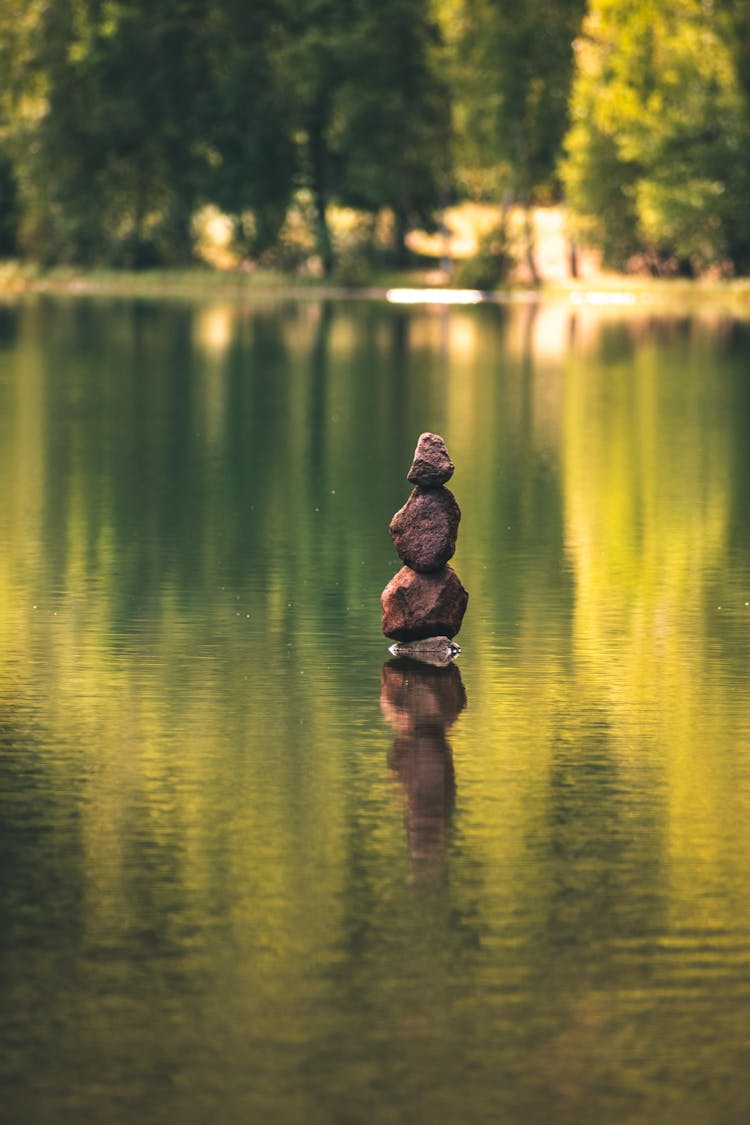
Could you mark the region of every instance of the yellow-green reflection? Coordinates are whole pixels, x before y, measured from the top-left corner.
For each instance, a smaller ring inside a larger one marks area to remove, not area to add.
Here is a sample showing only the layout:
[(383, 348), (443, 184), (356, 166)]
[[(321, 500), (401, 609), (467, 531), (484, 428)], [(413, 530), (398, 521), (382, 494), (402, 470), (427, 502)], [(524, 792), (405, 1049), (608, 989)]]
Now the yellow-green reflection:
[[(315, 1120), (549, 1121), (611, 1120), (699, 1121), (750, 1108), (744, 1072), (750, 987), (748, 684), (748, 330), (727, 320), (663, 320), (570, 306), (405, 310), (364, 304), (276, 303), (256, 307), (41, 302), (0, 310), (0, 671), (2, 906), (9, 923), (0, 956), (8, 990), (0, 1071), (15, 1120)], [(419, 733), (407, 711), (401, 753), (381, 712), (380, 591), (397, 565), (386, 525), (409, 491), (404, 478), (418, 433), (443, 432), (457, 468), (452, 485), (464, 513), (455, 565), (470, 593), (459, 664), (425, 690), (435, 715), (458, 715), (463, 680), (470, 703), (452, 728)]]

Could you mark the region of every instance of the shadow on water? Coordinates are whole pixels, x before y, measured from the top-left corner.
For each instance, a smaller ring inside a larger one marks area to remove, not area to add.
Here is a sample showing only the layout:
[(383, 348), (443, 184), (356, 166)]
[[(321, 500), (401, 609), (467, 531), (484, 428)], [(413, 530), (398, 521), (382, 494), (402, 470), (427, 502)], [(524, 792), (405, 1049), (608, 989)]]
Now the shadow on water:
[(467, 705), (466, 694), (458, 667), (454, 663), (442, 668), (404, 657), (398, 657), (385, 663), (382, 670), (380, 701), (382, 713), (396, 732), (388, 766), (402, 786), (405, 798), (405, 819), (407, 840), (414, 878), (422, 878), (439, 870), (448, 836), (455, 800), (456, 788), (452, 752), (446, 733)]

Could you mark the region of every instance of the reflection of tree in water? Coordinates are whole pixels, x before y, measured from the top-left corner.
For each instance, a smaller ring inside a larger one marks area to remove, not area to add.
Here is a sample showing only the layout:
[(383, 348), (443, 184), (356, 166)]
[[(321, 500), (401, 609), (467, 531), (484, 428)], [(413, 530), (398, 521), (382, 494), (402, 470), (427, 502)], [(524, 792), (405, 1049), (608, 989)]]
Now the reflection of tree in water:
[(380, 701), (382, 712), (396, 733), (389, 766), (403, 787), (406, 799), (406, 827), (409, 852), (415, 866), (428, 864), (442, 856), (455, 798), (455, 780), (451, 748), (445, 733), (466, 705), (466, 696), (458, 666), (438, 667), (401, 657), (387, 662), (382, 669)]

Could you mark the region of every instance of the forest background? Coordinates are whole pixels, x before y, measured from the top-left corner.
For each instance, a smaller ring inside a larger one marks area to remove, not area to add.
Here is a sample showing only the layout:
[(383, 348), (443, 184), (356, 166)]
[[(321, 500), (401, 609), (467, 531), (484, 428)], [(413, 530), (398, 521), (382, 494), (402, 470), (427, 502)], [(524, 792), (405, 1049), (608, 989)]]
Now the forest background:
[(750, 273), (750, 0), (477, 0), (199, 0), (0, 0), (0, 256), (53, 266), (142, 268), (189, 265), (212, 243), (219, 264), (365, 283), (380, 270), (419, 264), (417, 230), (436, 234), (436, 246), (450, 247), (447, 219), (458, 205), (482, 207), (485, 220), (480, 244), (453, 270), (453, 280), (487, 290), (503, 283), (522, 259), (530, 281), (541, 280), (532, 213), (537, 207), (561, 207), (569, 249), (568, 269), (575, 277), (580, 248), (594, 248), (605, 267), (660, 276), (742, 276)]

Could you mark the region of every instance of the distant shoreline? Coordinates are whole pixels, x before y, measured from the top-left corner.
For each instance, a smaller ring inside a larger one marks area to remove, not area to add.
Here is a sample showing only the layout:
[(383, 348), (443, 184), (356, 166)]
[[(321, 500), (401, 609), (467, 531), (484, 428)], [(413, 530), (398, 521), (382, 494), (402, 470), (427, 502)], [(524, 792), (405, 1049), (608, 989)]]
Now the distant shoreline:
[[(311, 274), (293, 274), (211, 257), (185, 268), (157, 268), (139, 271), (112, 268), (59, 266), (47, 269), (21, 260), (0, 262), (0, 299), (39, 294), (67, 296), (256, 301), (271, 299), (317, 299), (385, 300), (390, 289), (443, 289), (451, 286), (451, 276), (439, 267), (444, 255), (458, 266), (477, 253), (482, 234), (498, 220), (497, 206), (465, 203), (444, 211), (445, 231), (436, 235), (414, 230), (408, 237), (409, 247), (419, 265), (403, 270), (366, 268), (363, 277), (325, 279)], [(581, 247), (578, 254), (579, 278), (570, 278), (570, 249), (567, 218), (562, 206), (533, 208), (534, 252), (542, 284), (531, 286), (521, 250), (516, 245), (517, 261), (506, 284), (481, 296), (485, 303), (507, 304), (563, 301), (582, 306), (612, 306), (623, 312), (658, 307), (694, 312), (705, 305), (713, 310), (724, 309), (738, 316), (750, 316), (750, 278), (656, 278), (646, 274), (614, 273), (603, 268), (597, 251)], [(511, 210), (513, 228), (519, 228), (520, 218)]]
[[(81, 269), (60, 266), (48, 270), (18, 262), (0, 263), (0, 296), (3, 300), (42, 295), (73, 297), (124, 297), (162, 299), (226, 300), (315, 299), (385, 300), (393, 289), (425, 292), (403, 303), (431, 303), (430, 291), (450, 289), (450, 284), (428, 271), (413, 271), (376, 278), (372, 285), (350, 286), (262, 271), (224, 270), (203, 266), (187, 269), (163, 269), (144, 271)], [(518, 282), (481, 295), (481, 302), (507, 304), (565, 301), (574, 306), (608, 306), (622, 310), (667, 307), (693, 310), (705, 304), (750, 316), (750, 278), (723, 280), (656, 279), (608, 274), (576, 280), (542, 282), (536, 289)]]

